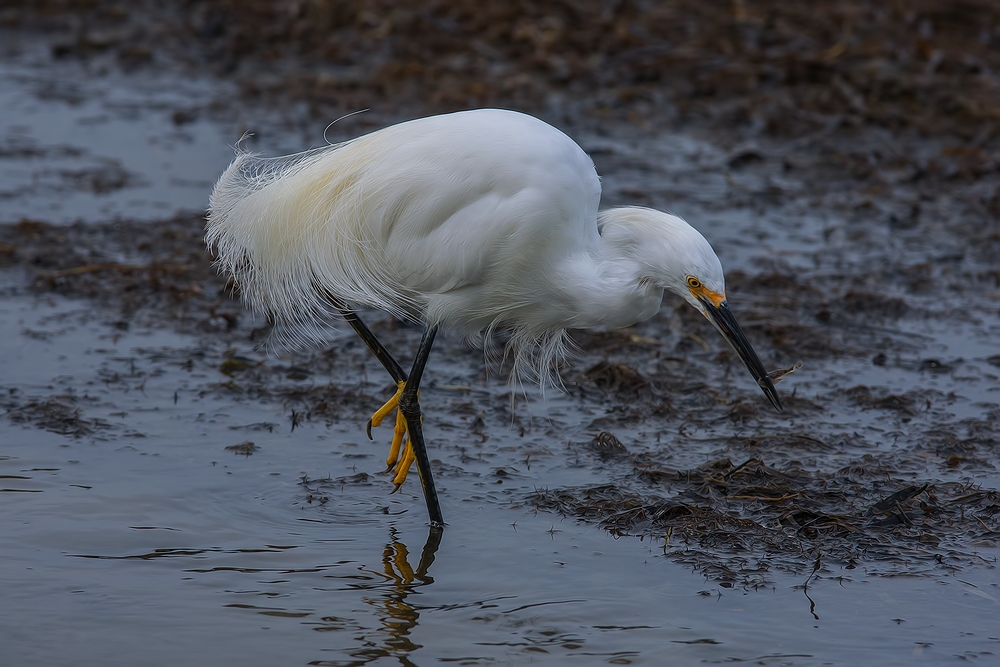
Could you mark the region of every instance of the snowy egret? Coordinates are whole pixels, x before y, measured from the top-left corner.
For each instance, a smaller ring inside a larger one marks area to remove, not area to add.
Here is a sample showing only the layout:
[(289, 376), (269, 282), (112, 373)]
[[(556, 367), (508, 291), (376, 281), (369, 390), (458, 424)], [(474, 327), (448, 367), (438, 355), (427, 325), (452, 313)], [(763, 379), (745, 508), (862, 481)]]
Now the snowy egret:
[[(464, 336), (505, 331), (516, 377), (549, 382), (552, 363), (564, 354), (567, 328), (622, 327), (650, 318), (659, 310), (664, 290), (677, 294), (707, 317), (729, 342), (775, 408), (781, 407), (774, 385), (727, 305), (722, 264), (703, 235), (677, 216), (647, 208), (626, 207), (597, 211), (602, 188), (592, 160), (570, 137), (535, 117), (511, 111), (484, 109), (434, 116), (398, 124), (346, 142), (280, 158), (265, 159), (242, 151), (222, 175), (211, 196), (205, 241), (216, 251), (220, 270), (234, 277), (246, 305), (275, 322), (277, 335), (296, 342), (320, 338), (325, 325), (339, 317), (347, 320), (397, 383), (397, 392), (369, 421), (368, 432), (396, 409), (395, 429), (387, 463), (398, 489), (416, 458), (432, 524), (443, 523), (423, 438), (418, 393), (421, 376), (439, 326)], [(353, 312), (357, 308), (381, 309), (426, 326), (409, 375)]]

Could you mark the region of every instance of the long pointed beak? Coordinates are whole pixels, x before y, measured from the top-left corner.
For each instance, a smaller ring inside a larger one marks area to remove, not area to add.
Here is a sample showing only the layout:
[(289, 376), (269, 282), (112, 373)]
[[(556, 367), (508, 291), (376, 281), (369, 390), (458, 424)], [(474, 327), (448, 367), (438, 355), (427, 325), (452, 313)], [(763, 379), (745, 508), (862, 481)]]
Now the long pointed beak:
[(780, 400), (773, 383), (762, 363), (743, 332), (726, 301), (721, 302), (717, 307), (708, 300), (700, 297), (699, 301), (704, 305), (706, 314), (710, 320), (737, 353), (748, 370), (776, 410), (780, 412), (782, 408)]

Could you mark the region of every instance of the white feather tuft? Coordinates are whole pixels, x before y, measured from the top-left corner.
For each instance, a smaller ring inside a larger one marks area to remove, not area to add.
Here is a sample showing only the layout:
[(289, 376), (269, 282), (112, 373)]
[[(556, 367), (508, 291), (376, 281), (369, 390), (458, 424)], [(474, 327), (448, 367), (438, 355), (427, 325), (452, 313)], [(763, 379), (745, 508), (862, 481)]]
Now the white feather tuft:
[(324, 329), (340, 314), (329, 296), (346, 305), (357, 304), (386, 310), (402, 318), (416, 310), (416, 298), (377, 267), (385, 264), (378, 243), (365, 230), (365, 194), (359, 186), (370, 158), (357, 140), (280, 158), (263, 158), (242, 150), (219, 180), (211, 196), (205, 243), (215, 250), (220, 271), (234, 277), (244, 301), (251, 310), (264, 313), (274, 324), (284, 346), (303, 346), (326, 340)]

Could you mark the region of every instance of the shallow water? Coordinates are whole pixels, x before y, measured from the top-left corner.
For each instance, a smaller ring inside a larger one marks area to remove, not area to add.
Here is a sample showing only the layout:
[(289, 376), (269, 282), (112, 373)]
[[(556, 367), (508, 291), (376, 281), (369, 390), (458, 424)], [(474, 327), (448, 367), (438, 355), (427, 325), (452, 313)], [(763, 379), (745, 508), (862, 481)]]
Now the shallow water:
[(124, 82), (114, 73), (99, 74), (69, 65), (53, 77), (40, 78), (30, 62), (0, 63), (0, 107), (5, 110), (0, 126), (0, 195), (4, 223), (25, 219), (59, 223), (121, 219), (157, 220), (181, 210), (204, 210), (214, 180), (231, 158), (231, 138), (223, 136), (218, 127), (197, 116), (184, 116), (192, 101), (217, 93), (204, 82), (169, 77), (162, 80), (133, 77)]
[[(612, 538), (600, 530), (525, 508), (520, 501), (536, 485), (582, 484), (603, 472), (573, 462), (559, 447), (526, 466), (517, 447), (499, 443), (439, 481), (449, 526), (423, 575), (418, 571), (428, 533), (414, 483), (395, 496), (382, 476), (363, 484), (350, 481), (359, 471), (376, 472), (381, 448), (363, 441), (362, 423), (303, 424), (290, 433), (283, 409), (227, 399), (211, 391), (210, 370), (181, 363), (211, 349), (195, 338), (160, 331), (112, 332), (70, 303), (39, 304), (29, 297), (4, 300), (1, 337), (7, 387), (25, 393), (75, 394), (95, 432), (76, 439), (6, 421), (1, 422), (3, 449), (3, 659), (6, 664), (54, 664), (70, 659), (79, 664), (332, 664), (456, 662), (478, 664), (576, 659), (617, 665), (749, 661), (759, 664), (937, 664), (955, 656), (986, 657), (999, 649), (995, 623), (1000, 588), (986, 567), (940, 579), (867, 577), (862, 567), (838, 584), (829, 579), (803, 594), (804, 578), (781, 576), (762, 590), (725, 589), (663, 558), (660, 543)], [(343, 483), (324, 484), (310, 504), (301, 476), (343, 478)], [(223, 450), (248, 438), (261, 448), (248, 457)], [(430, 390), (426, 410), (441, 410), (447, 392)], [(247, 428), (263, 422), (274, 424), (274, 431)], [(530, 437), (545, 451), (545, 435)], [(498, 478), (496, 469), (516, 471)]]
[[(546, 663), (675, 664), (735, 662), (775, 665), (866, 664), (940, 664), (961, 659), (995, 660), (1000, 644), (996, 548), (989, 539), (968, 539), (962, 566), (919, 569), (910, 560), (827, 565), (814, 577), (775, 570), (762, 586), (743, 588), (713, 579), (665, 557), (664, 540), (625, 538), (532, 507), (532, 492), (629, 480), (630, 466), (604, 460), (584, 448), (600, 423), (615, 416), (615, 401), (529, 394), (513, 416), (502, 410), (507, 388), (482, 377), (482, 354), (443, 339), (431, 361), (422, 400), (447, 526), (438, 546), (429, 534), (417, 483), (411, 479), (397, 495), (380, 471), (388, 433), (366, 441), (363, 421), (387, 389), (379, 367), (348, 339), (339, 339), (325, 367), (309, 356), (266, 357), (245, 336), (251, 322), (231, 334), (181, 332), (165, 324), (124, 323), (100, 304), (31, 289), (31, 277), (17, 267), (0, 271), (0, 354), (6, 418), (0, 428), (0, 665), (216, 664), (503, 664)], [(900, 347), (810, 361), (780, 386), (782, 392), (829, 408), (762, 415), (747, 426), (725, 420), (610, 423), (630, 451), (661, 456), (679, 470), (743, 451), (718, 445), (733, 432), (806, 432), (822, 438), (854, 432), (859, 443), (833, 452), (802, 455), (807, 464), (839, 468), (866, 454), (905, 452), (914, 480), (965, 481), (995, 489), (1000, 481), (992, 463), (948, 469), (934, 452), (907, 449), (934, 419), (949, 423), (980, 416), (999, 402), (994, 356), (1000, 317), (989, 301), (968, 318), (929, 318), (918, 328), (889, 321), (884, 338)], [(50, 94), (48, 74), (12, 66), (1, 72), (9, 110), (4, 146), (28, 145), (33, 150), (1, 158), (18, 193), (0, 200), (0, 220), (103, 221), (120, 217), (151, 220), (203, 205), (212, 180), (228, 159), (233, 126), (200, 119), (177, 127), (171, 112), (204, 89), (197, 81), (151, 88), (174, 90), (168, 104), (138, 80), (93, 78), (101, 94), (86, 92), (78, 103)], [(755, 275), (767, 257), (821, 273), (818, 251), (857, 242), (839, 233), (837, 217), (808, 214), (808, 203), (793, 201), (757, 214), (719, 202), (733, 180), (715, 168), (723, 152), (691, 137), (670, 137), (640, 146), (582, 135), (581, 143), (596, 154), (609, 202), (628, 200), (634, 190), (654, 192), (649, 203), (665, 207), (674, 192), (679, 212), (699, 221), (729, 267)], [(836, 393), (860, 384), (891, 393), (926, 391), (945, 397), (923, 416), (903, 420), (892, 411), (861, 409)], [(708, 382), (750, 402), (763, 401), (747, 379), (710, 360), (722, 350), (715, 339), (691, 352)], [(333, 417), (296, 420), (303, 403), (288, 388), (316, 389), (329, 383), (351, 400)], [(48, 174), (106, 168), (112, 163), (129, 173), (122, 186), (98, 191), (47, 183)], [(254, 393), (248, 380), (221, 372), (230, 359), (283, 379)], [(668, 309), (636, 332), (675, 342), (683, 329)], [(748, 313), (766, 308), (742, 291), (735, 306)], [(837, 334), (875, 344), (877, 328)], [(596, 347), (581, 353), (583, 369), (608, 355)], [(749, 191), (769, 175), (735, 175)], [(162, 160), (142, 159), (150, 145), (168, 147)], [(419, 332), (405, 329), (391, 335), (412, 346)], [(258, 448), (249, 455), (225, 450), (249, 440)], [(654, 166), (625, 169), (644, 150)], [(851, 257), (860, 265), (869, 260), (862, 243)], [(941, 373), (923, 364), (929, 358), (947, 362)], [(879, 351), (888, 352), (885, 366), (870, 363)]]

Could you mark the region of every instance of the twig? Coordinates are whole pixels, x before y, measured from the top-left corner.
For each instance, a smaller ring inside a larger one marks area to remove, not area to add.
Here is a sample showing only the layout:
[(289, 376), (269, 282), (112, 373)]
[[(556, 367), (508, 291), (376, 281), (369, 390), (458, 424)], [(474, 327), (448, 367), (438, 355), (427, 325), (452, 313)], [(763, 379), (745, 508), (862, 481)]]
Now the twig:
[(751, 463), (760, 462), (756, 457), (749, 459), (736, 467), (724, 475), (723, 478), (726, 482), (735, 474), (743, 469)]
[(739, 495), (727, 496), (727, 499), (737, 499), (756, 500), (769, 501), (773, 502), (786, 500), (800, 496), (802, 492), (793, 492), (795, 493), (788, 494), (778, 497), (753, 496), (747, 495)]

